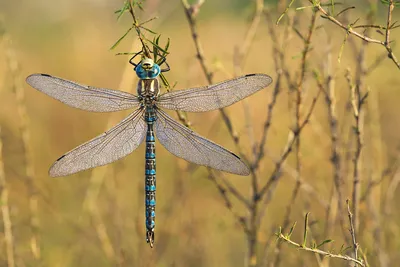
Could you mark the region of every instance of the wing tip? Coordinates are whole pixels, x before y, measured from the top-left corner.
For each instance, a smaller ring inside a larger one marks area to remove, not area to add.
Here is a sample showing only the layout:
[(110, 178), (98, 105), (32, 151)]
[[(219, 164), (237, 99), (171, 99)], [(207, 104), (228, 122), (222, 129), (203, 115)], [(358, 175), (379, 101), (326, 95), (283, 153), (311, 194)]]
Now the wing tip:
[(65, 176), (65, 175), (58, 173), (53, 167), (53, 166), (49, 169), (48, 174), (49, 176), (53, 178), (62, 177), (60, 176)]
[(251, 174), (250, 169), (246, 163), (244, 163), (240, 157), (234, 153), (229, 151), (241, 164), (240, 169), (239, 167), (237, 171), (228, 171), (234, 174), (240, 175), (243, 176), (247, 176)]
[[(247, 74), (242, 77), (248, 78), (251, 77), (255, 77), (255, 79), (261, 80), (263, 84), (262, 83), (262, 88), (268, 87), (273, 81), (273, 78), (270, 76), (266, 74), (262, 73), (254, 73), (250, 74)], [(260, 79), (261, 77), (262, 79), (262, 80)]]
[(246, 168), (245, 171), (241, 174), (239, 175), (245, 176), (249, 176), (251, 172), (250, 173), (250, 169), (246, 164)]
[(46, 77), (52, 77), (51, 75), (42, 73), (33, 73), (35, 74), (30, 74), (30, 75), (26, 77), (25, 81), (29, 84), (32, 84), (33, 81), (31, 80), (37, 77), (43, 76)]
[(243, 165), (236, 174), (242, 176), (249, 176), (251, 172), (250, 173), (250, 168), (243, 162), (242, 161), (240, 162), (244, 164), (241, 165)]
[(52, 177), (58, 177), (65, 176), (70, 174), (72, 173), (63, 173), (58, 166), (59, 166), (58, 164), (62, 158), (63, 159), (66, 155), (67, 154), (64, 154), (56, 160), (50, 168), (48, 172), (49, 176)]

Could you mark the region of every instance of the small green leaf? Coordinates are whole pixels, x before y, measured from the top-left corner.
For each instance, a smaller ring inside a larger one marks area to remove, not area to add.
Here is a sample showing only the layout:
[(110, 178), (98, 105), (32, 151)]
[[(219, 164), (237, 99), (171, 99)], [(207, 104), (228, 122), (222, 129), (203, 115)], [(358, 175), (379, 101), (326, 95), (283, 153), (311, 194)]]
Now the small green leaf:
[(130, 1), (126, 1), (125, 0), (124, 5), (120, 10), (115, 11), (115, 14), (118, 14), (117, 19), (118, 20), (120, 19), (125, 12), (129, 10), (130, 3), (128, 2)]
[(288, 234), (288, 235), (289, 240), (294, 230), (297, 223), (298, 222), (294, 222), (294, 223), (290, 229), (289, 233)]
[(165, 87), (169, 89), (170, 87), (170, 85), (165, 76), (164, 76), (161, 72), (160, 77)]
[(130, 27), (123, 36), (119, 38), (115, 44), (109, 49), (112, 50), (116, 47), (117, 47), (120, 42), (124, 39), (133, 28), (134, 27)]
[(313, 241), (311, 247), (312, 249), (316, 249), (317, 247), (316, 243), (317, 242)]
[(150, 29), (143, 26), (140, 26), (138, 27), (149, 32), (153, 34), (157, 34), (157, 33), (151, 30)]
[(144, 11), (144, 9), (142, 5), (142, 3), (138, 2), (136, 2), (136, 4), (141, 11)]
[(279, 240), (281, 237), (282, 233), (282, 229), (281, 225), (278, 229), (278, 233), (277, 231), (275, 234), (278, 238)]
[(159, 36), (153, 38), (153, 53), (154, 61), (157, 62), (158, 62), (159, 48), (158, 50), (159, 44), (160, 35), (157, 35)]
[(159, 46), (159, 45), (152, 41), (148, 40), (151, 44), (154, 44), (152, 45), (157, 47), (157, 49), (158, 49), (165, 53), (169, 54), (169, 53)]
[(307, 212), (305, 216), (304, 229), (303, 240), (302, 247), (305, 247), (306, 245), (307, 238), (308, 226), (308, 222), (309, 214), (311, 213)]
[(170, 43), (170, 39), (168, 37), (167, 43), (165, 47), (165, 51), (168, 51)]
[(285, 10), (280, 16), (276, 22), (276, 25), (278, 25), (280, 21), (286, 14), (291, 6), (294, 2), (296, 0), (291, 0), (291, 1), (288, 6), (287, 6)]
[(325, 240), (316, 247), (318, 248), (324, 245), (325, 244), (332, 242), (334, 241), (330, 239), (326, 239), (328, 240)]
[(303, 7), (298, 7), (294, 10), (298, 11), (303, 10), (307, 8), (312, 8), (315, 6), (301, 6)]
[(298, 54), (294, 56), (292, 56), (292, 59), (297, 59), (302, 57), (303, 56), (302, 52), (301, 54)]
[[(381, 0), (381, 3), (388, 6), (390, 5), (390, 1), (388, 0)], [(393, 1), (394, 6), (400, 6), (400, 1), (395, 1), (397, 0)]]
[(344, 248), (344, 244), (343, 243), (340, 249), (339, 254), (344, 254), (344, 252), (345, 252), (351, 248), (353, 247), (351, 246), (349, 246)]

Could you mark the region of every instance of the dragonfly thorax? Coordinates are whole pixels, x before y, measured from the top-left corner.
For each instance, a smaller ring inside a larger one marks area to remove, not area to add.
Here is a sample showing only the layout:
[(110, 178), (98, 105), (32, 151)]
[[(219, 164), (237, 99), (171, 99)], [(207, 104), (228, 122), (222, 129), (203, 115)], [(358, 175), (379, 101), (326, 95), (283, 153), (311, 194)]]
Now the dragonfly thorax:
[(137, 90), (138, 95), (143, 99), (150, 99), (152, 100), (160, 94), (159, 86), (159, 82), (158, 79), (140, 79), (138, 83)]

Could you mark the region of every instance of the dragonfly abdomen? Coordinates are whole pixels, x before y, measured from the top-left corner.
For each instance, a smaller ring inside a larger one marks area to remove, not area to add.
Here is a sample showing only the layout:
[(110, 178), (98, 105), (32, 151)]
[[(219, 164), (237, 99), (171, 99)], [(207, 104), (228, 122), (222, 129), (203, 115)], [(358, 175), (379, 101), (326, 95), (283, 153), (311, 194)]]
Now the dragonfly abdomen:
[(145, 173), (145, 190), (146, 228), (147, 229), (146, 240), (151, 246), (154, 242), (155, 214), (156, 196), (156, 169), (155, 146), (155, 137), (153, 128), (153, 124), (156, 119), (155, 113), (153, 107), (147, 107), (146, 109), (145, 120), (147, 124), (146, 145), (145, 162), (146, 160)]

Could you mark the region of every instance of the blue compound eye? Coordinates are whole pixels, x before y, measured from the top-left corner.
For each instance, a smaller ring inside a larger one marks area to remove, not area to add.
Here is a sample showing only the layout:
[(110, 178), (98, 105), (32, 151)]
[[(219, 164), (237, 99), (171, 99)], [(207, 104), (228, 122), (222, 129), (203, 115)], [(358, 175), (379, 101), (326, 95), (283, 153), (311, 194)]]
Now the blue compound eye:
[(141, 79), (145, 79), (148, 78), (147, 75), (147, 71), (143, 69), (142, 65), (140, 63), (136, 68), (136, 72), (137, 76)]
[(151, 78), (155, 78), (159, 75), (161, 71), (159, 66), (158, 64), (154, 64), (152, 68), (150, 68), (152, 69), (148, 71), (148, 77)]
[(138, 64), (138, 65), (135, 70), (137, 75), (140, 79), (153, 79), (157, 77), (161, 72), (161, 71), (160, 67), (156, 64), (155, 64), (149, 69), (147, 69), (143, 68), (142, 64)]

